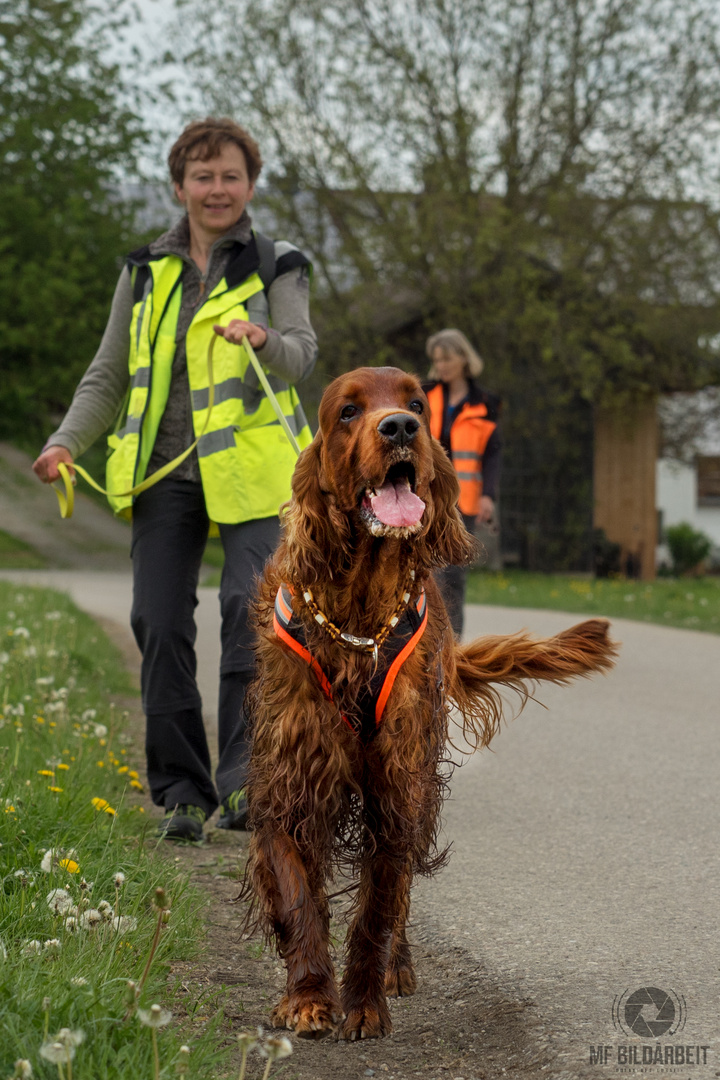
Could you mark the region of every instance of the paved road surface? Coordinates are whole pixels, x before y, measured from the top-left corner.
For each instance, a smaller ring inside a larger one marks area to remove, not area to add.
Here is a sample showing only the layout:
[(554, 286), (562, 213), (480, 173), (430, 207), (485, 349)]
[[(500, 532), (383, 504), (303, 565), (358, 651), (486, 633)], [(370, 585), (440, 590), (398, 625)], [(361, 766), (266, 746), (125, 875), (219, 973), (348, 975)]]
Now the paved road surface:
[[(534, 702), (494, 741), (493, 752), (471, 758), (456, 774), (446, 812), (446, 830), (456, 849), (448, 869), (434, 881), (419, 883), (413, 900), (416, 925), (465, 948), (510, 997), (531, 997), (567, 1077), (625, 1075), (617, 1067), (617, 1048), (640, 1041), (614, 1029), (611, 1009), (615, 998), (649, 985), (679, 996), (685, 1011), (685, 1029), (657, 1040), (663, 1046), (710, 1046), (706, 1066), (646, 1067), (643, 1076), (706, 1077), (720, 1076), (720, 991), (718, 814), (720, 773), (719, 708), (720, 637), (617, 620), (613, 626), (624, 647), (617, 669), (610, 675), (564, 688), (542, 687), (538, 696), (547, 709)], [(80, 607), (126, 625), (130, 603), (129, 576), (15, 571), (1, 576), (67, 587)], [(525, 626), (537, 634), (553, 633), (577, 620), (576, 615), (473, 606), (468, 609), (468, 634), (511, 632)], [(215, 590), (201, 588), (198, 612), (200, 681), (210, 727), (214, 718), (220, 625)], [(609, 1065), (589, 1067), (590, 1047), (609, 1046)], [(656, 1013), (647, 1006), (642, 1016), (652, 1020)]]

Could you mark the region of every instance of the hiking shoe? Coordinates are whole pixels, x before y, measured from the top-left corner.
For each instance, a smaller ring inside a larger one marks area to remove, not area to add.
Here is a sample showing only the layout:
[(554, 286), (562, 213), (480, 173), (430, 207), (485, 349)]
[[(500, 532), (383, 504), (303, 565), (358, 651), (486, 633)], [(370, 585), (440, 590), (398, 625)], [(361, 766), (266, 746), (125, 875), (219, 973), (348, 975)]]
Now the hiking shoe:
[(234, 791), (223, 800), (222, 807), (222, 814), (217, 823), (217, 827), (222, 829), (247, 830), (248, 808), (245, 787)]
[(158, 835), (166, 839), (179, 840), (185, 840), (197, 842), (203, 840), (203, 826), (207, 818), (205, 810), (200, 807), (189, 804), (182, 804), (167, 810), (157, 829)]

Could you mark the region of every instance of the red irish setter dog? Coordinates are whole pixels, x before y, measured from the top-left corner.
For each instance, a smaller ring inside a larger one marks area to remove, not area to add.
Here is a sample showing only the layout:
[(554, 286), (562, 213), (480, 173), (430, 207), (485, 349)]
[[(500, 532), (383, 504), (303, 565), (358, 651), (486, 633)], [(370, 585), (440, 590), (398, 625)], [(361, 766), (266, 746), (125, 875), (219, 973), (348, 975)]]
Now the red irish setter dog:
[[(308, 1038), (336, 1031), (346, 1039), (384, 1036), (392, 1029), (385, 995), (411, 995), (417, 986), (406, 931), (413, 874), (433, 874), (447, 857), (436, 845), (442, 801), (449, 774), (447, 747), (450, 709), (458, 710), (465, 739), (476, 747), (487, 746), (500, 724), (502, 703), (495, 686), (512, 687), (524, 700), (534, 679), (559, 683), (611, 667), (615, 650), (603, 620), (590, 620), (547, 640), (533, 641), (525, 635), (486, 637), (462, 646), (455, 641), (431, 570), (442, 565), (468, 563), (475, 549), (457, 510), (458, 488), (452, 463), (430, 434), (428, 402), (415, 378), (395, 368), (362, 368), (334, 380), (319, 406), (319, 431), (296, 465), (283, 540), (265, 572), (257, 608), (259, 674), (249, 697), (254, 733), (248, 792), (252, 833), (247, 878), (254, 901), (253, 912), (287, 964), (287, 990), (271, 1015), (274, 1023)], [(342, 985), (338, 988), (329, 949), (329, 907), (325, 885), (338, 868), (357, 879)]]

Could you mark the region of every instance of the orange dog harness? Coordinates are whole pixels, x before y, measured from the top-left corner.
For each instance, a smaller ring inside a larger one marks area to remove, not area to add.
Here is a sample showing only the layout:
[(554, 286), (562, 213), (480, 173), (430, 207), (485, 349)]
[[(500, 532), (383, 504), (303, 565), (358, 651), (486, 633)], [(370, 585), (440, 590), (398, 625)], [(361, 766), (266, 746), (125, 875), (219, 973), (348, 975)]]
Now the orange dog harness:
[[(372, 677), (357, 697), (359, 715), (349, 718), (343, 714), (343, 719), (355, 734), (368, 741), (372, 738), (381, 720), (396, 678), (402, 666), (415, 649), (426, 628), (428, 615), (426, 595), (423, 587), (417, 600), (409, 604), (378, 655), (378, 664)], [(307, 648), (305, 628), (292, 610), (292, 593), (289, 586), (281, 584), (276, 596), (273, 624), (274, 629), (280, 639), (312, 668), (328, 701), (334, 701), (330, 681), (318, 662)]]

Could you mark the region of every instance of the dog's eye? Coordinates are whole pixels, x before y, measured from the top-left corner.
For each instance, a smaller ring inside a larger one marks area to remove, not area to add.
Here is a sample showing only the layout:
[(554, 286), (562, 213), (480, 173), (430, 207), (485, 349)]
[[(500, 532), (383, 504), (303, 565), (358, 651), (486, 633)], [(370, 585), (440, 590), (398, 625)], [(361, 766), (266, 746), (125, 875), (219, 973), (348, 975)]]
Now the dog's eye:
[(423, 403), (417, 399), (410, 402), (408, 407), (412, 411), (418, 414), (422, 414), (424, 410)]
[(352, 419), (360, 413), (360, 409), (354, 405), (346, 405), (341, 409), (340, 419), (343, 421), (348, 421)]

